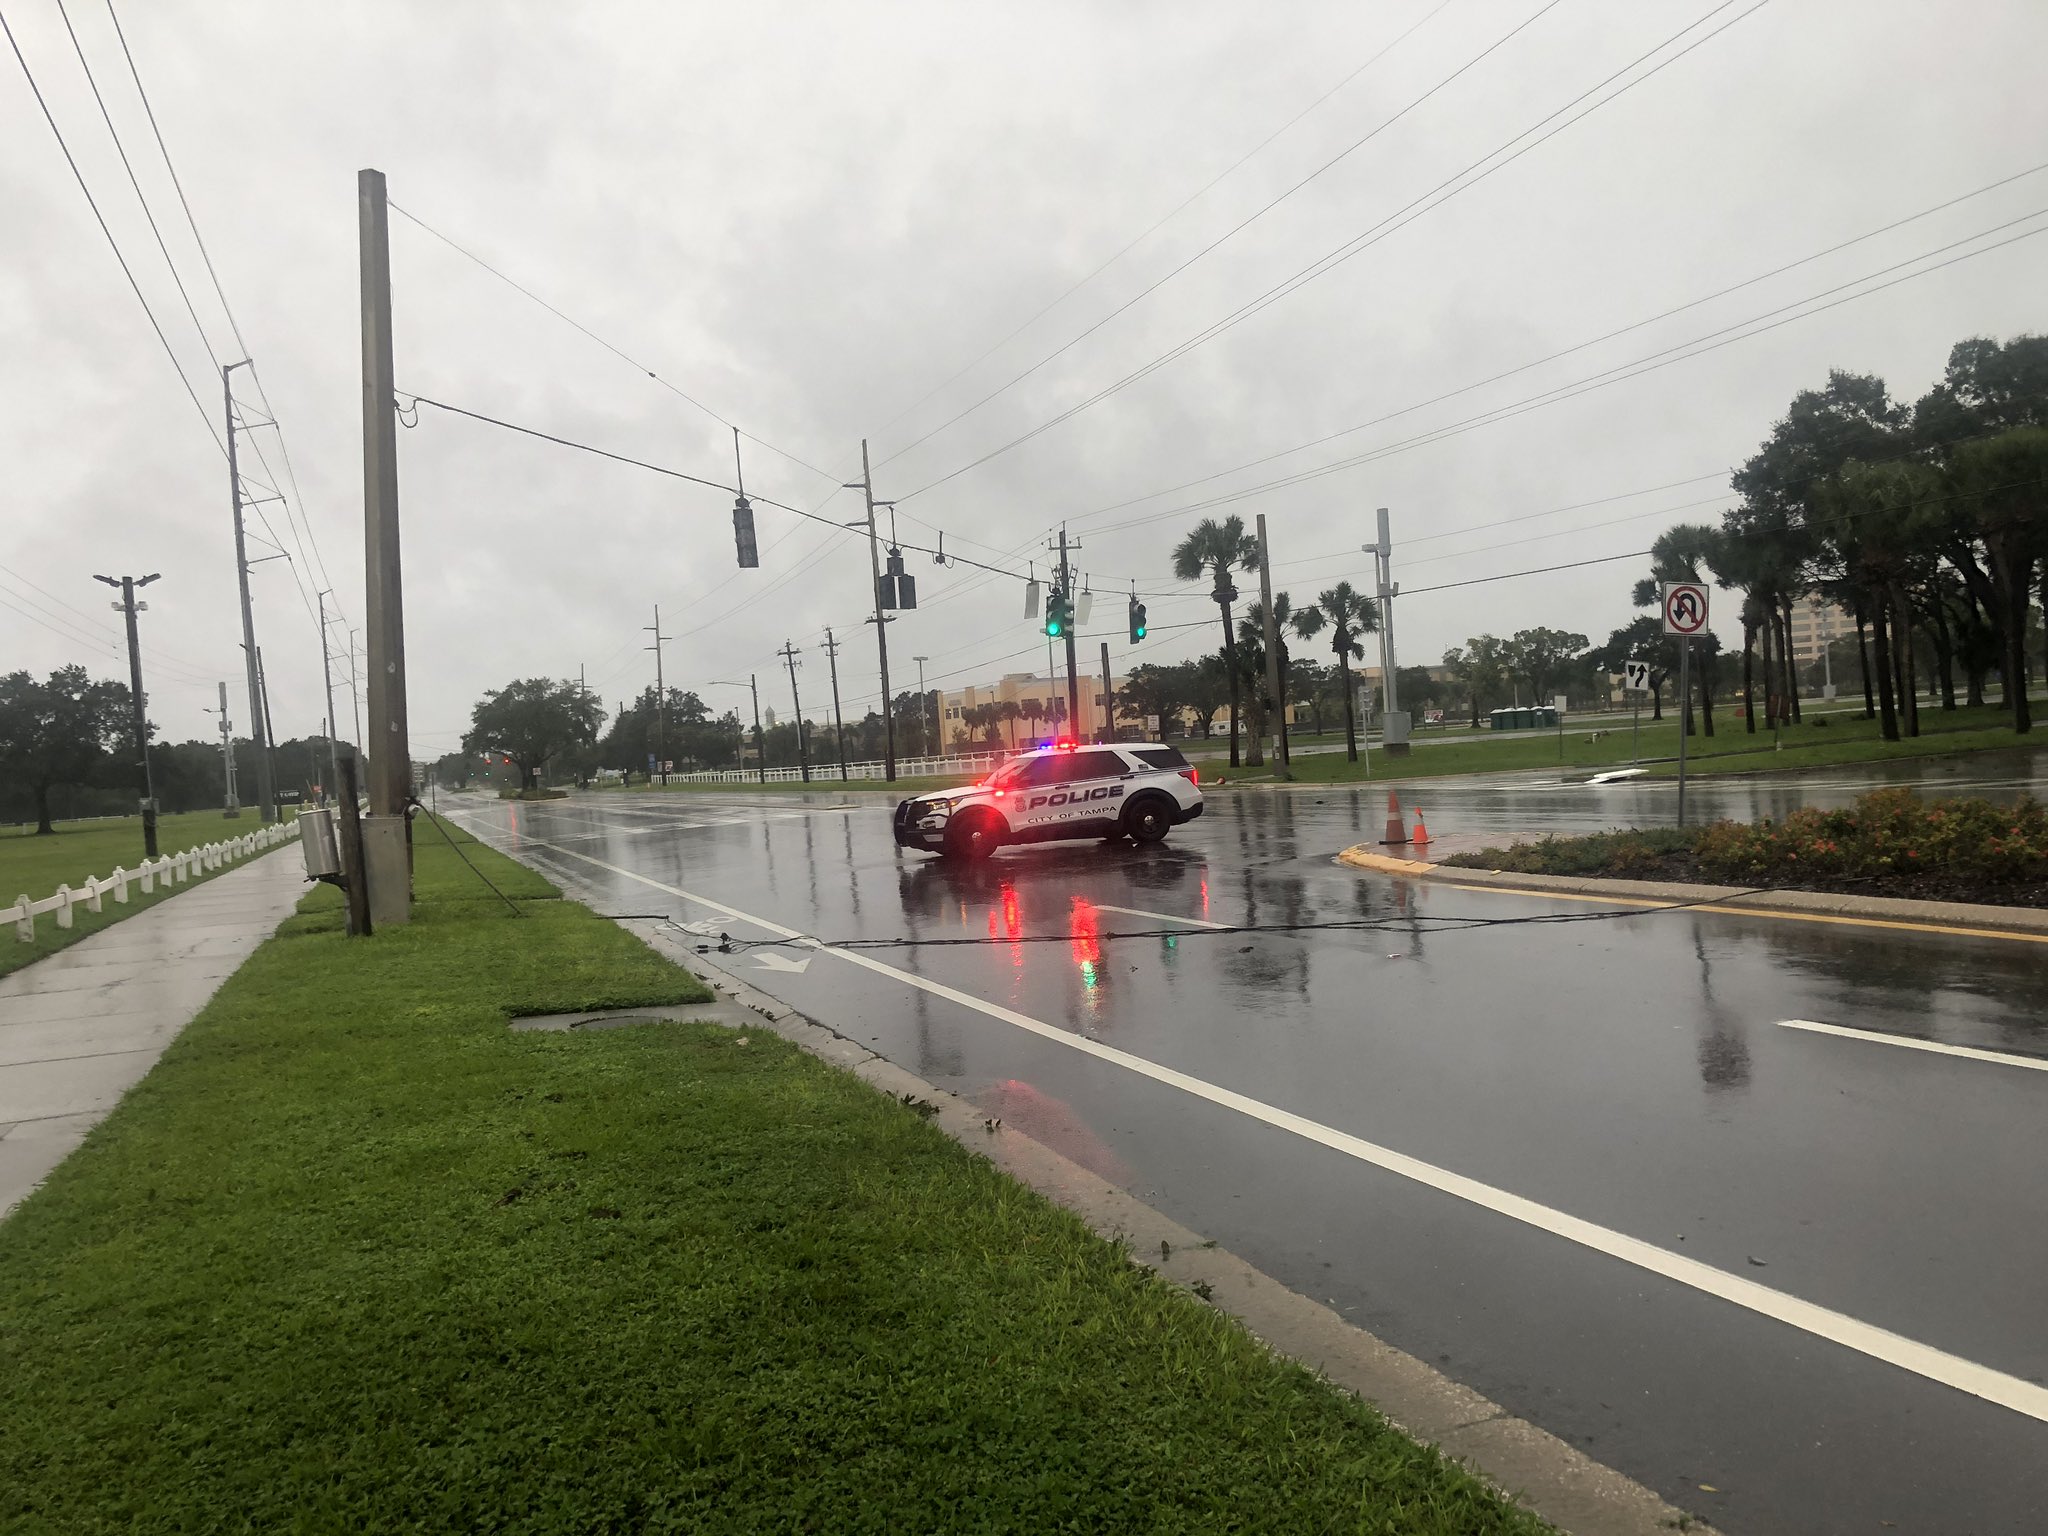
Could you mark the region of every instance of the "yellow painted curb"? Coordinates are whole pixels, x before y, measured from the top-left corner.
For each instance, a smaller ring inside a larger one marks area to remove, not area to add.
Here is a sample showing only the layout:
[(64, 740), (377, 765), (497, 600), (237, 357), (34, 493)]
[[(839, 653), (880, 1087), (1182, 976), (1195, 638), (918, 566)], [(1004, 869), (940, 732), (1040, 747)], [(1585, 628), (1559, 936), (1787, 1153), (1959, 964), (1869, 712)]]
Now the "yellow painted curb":
[(1382, 873), (1416, 875), (1433, 873), (1439, 867), (1430, 862), (1397, 858), (1372, 851), (1368, 845), (1360, 844), (1345, 849), (1338, 854), (1339, 860), (1357, 867)]

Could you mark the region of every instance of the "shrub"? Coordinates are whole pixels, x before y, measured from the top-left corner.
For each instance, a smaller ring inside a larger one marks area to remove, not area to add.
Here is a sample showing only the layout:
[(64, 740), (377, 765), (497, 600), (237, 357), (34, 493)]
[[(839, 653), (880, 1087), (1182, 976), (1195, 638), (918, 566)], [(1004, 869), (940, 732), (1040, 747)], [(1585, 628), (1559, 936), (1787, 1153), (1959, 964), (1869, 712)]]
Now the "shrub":
[(1970, 875), (1993, 883), (2048, 879), (2048, 809), (2027, 797), (2008, 807), (1979, 799), (1920, 800), (1910, 790), (1895, 787), (1866, 794), (1851, 807), (1833, 810), (1802, 809), (1779, 821), (1719, 822), (1700, 831), (1695, 850), (1703, 866), (1716, 872), (1747, 877), (1798, 875), (1870, 878), (1934, 871)]

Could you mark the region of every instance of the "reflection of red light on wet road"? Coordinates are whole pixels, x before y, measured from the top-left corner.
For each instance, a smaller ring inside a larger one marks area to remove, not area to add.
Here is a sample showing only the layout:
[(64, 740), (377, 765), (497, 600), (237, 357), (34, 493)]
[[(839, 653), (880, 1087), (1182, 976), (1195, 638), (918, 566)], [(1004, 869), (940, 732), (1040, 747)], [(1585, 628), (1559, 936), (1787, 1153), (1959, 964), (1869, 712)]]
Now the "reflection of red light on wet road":
[(1006, 883), (1002, 889), (1001, 900), (1005, 931), (1010, 938), (1015, 939), (1020, 937), (1022, 928), (1020, 903), (1014, 885)]
[(1073, 955), (1086, 983), (1092, 988), (1097, 983), (1097, 968), (1101, 959), (1100, 938), (1101, 929), (1099, 909), (1093, 904), (1077, 897), (1073, 902), (1070, 923)]
[(1205, 875), (1200, 882), (1200, 909), (1203, 917), (1208, 918), (1210, 909), (1209, 884)]
[(1113, 1184), (1128, 1185), (1132, 1179), (1131, 1171), (1070, 1104), (1018, 1079), (1000, 1081), (971, 1096), (984, 1113), (1001, 1118), (1007, 1126), (1043, 1144)]

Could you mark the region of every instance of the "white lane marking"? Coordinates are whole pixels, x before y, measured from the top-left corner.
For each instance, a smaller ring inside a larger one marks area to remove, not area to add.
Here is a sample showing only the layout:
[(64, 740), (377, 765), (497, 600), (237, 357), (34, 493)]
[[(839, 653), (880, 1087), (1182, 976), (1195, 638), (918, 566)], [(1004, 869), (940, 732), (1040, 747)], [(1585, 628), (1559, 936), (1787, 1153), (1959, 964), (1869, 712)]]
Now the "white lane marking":
[[(1418, 1183), (1883, 1362), (2043, 1422), (2048, 1422), (2048, 1388), (2013, 1376), (1557, 1210), (1133, 1054), (1068, 1031), (946, 985), (894, 968), (859, 951), (827, 949), (823, 952), (1079, 1052), (1094, 1057)], [(818, 946), (795, 930), (568, 848), (556, 848), (558, 852), (785, 937)]]
[(1229, 925), (1183, 915), (1163, 913), (1106, 904), (1095, 904), (1099, 911), (1114, 912), (1139, 917), (1185, 924), (1208, 929), (1227, 930)]
[(1825, 1034), (2039, 1071), (2048, 1071), (2048, 1059), (2037, 1058), (1903, 1037), (1887, 1033), (1802, 1019), (1777, 1020), (1780, 1027)]

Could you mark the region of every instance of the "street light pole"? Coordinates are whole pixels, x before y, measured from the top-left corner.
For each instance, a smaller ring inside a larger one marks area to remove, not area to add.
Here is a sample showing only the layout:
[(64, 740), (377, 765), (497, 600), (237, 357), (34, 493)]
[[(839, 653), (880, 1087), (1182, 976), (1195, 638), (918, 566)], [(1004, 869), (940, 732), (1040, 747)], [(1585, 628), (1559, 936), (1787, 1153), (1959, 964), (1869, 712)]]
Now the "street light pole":
[(131, 724), (139, 768), (142, 816), (146, 857), (153, 859), (158, 856), (157, 816), (148, 751), (148, 731), (139, 652), (137, 612), (147, 610), (147, 604), (137, 604), (135, 590), (159, 579), (159, 572), (139, 578), (125, 576), (117, 578), (96, 574), (94, 579), (122, 591), (122, 600), (112, 606), (124, 612), (131, 676)]

